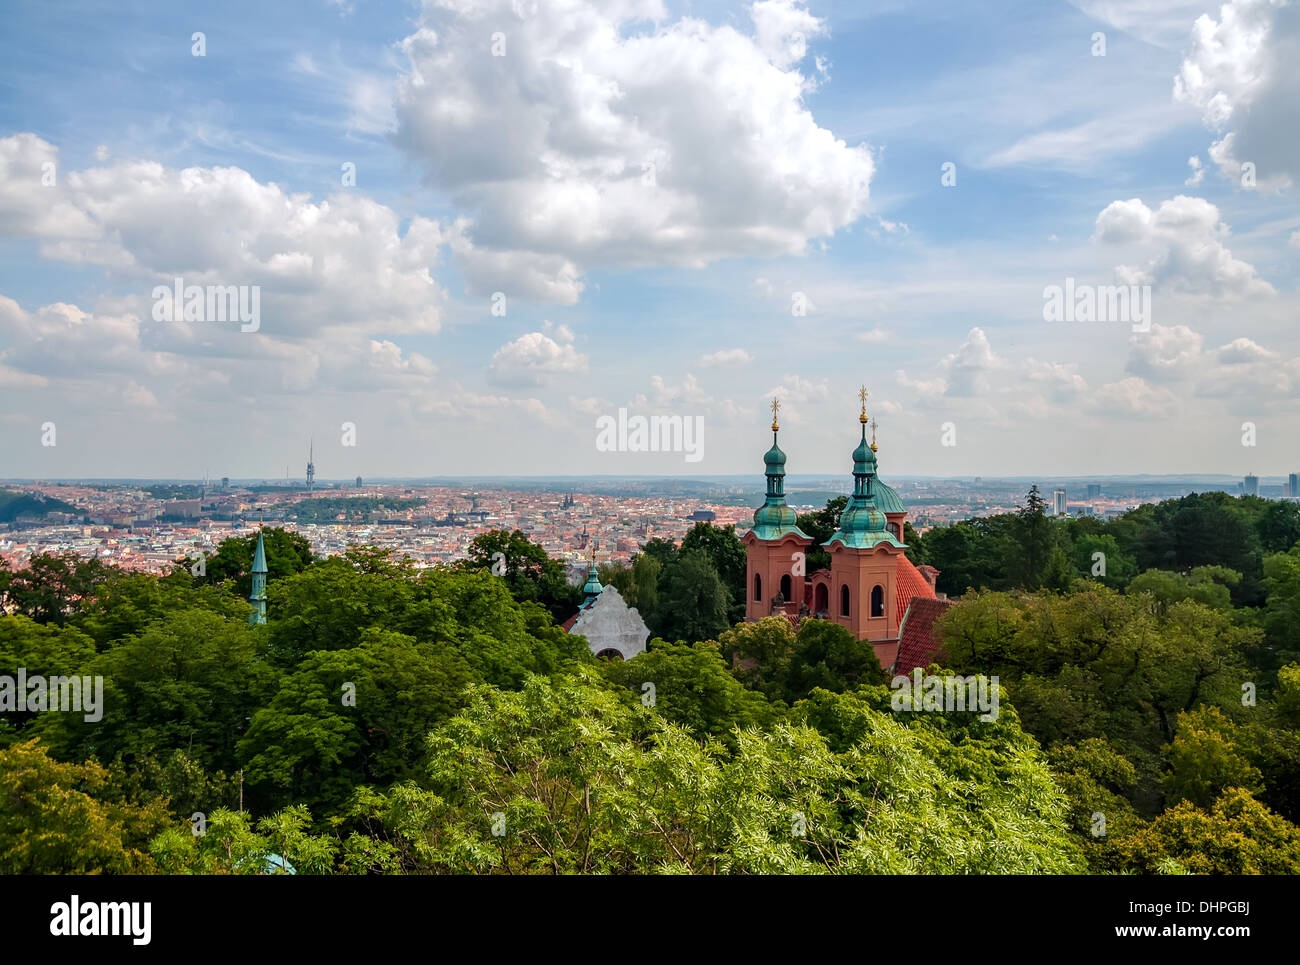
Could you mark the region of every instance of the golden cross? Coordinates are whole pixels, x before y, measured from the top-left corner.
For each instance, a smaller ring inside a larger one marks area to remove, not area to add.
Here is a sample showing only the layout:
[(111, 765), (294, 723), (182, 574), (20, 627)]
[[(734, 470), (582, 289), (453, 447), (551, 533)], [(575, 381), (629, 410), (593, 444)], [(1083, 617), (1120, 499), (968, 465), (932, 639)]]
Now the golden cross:
[(862, 413), (866, 414), (866, 401), (868, 396), (868, 392), (864, 386), (860, 387), (859, 397), (861, 401), (862, 409)]
[(593, 565), (595, 565), (597, 561), (596, 554), (597, 547), (594, 541), (591, 543), (590, 559)]
[(870, 424), (872, 432), (872, 436), (871, 447), (873, 451), (876, 451), (876, 434), (877, 424), (876, 420), (872, 417)]
[(771, 403), (771, 407), (773, 415), (772, 430), (774, 432), (779, 431), (778, 414), (780, 407), (780, 403), (778, 399), (774, 398)]

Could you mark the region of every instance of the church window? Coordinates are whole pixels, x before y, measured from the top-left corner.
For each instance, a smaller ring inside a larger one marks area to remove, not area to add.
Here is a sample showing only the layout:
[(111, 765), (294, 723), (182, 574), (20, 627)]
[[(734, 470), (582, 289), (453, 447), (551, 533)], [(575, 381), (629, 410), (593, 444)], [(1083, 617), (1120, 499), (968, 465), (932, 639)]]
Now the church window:
[(790, 575), (786, 574), (781, 576), (780, 585), (780, 591), (784, 600), (788, 601), (792, 599), (792, 588)]
[(884, 616), (884, 592), (882, 586), (876, 585), (871, 592), (871, 607), (870, 612), (872, 617), (879, 617)]
[(841, 597), (841, 616), (847, 617), (850, 616), (850, 591), (847, 585), (842, 585), (840, 597)]
[(761, 574), (756, 573), (754, 579), (754, 596), (755, 600), (762, 601), (762, 587)]

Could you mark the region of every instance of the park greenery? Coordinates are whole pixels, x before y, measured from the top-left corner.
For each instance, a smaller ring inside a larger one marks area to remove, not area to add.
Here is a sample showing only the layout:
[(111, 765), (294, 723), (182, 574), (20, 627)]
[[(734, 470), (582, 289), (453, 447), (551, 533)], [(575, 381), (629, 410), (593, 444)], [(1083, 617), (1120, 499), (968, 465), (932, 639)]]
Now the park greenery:
[[(185, 560), (160, 577), (67, 556), (37, 556), (17, 572), (0, 568), (0, 674), (102, 676), (104, 717), (26, 710), (0, 716), (0, 873), (260, 874), (289, 863), (299, 873), (1300, 873), (1300, 506), (1209, 492), (1140, 508), (1111, 521), (1049, 518), (1035, 489), (1018, 512), (905, 535), (912, 561), (939, 569), (938, 588), (957, 601), (937, 627), (942, 648), (931, 674), (998, 676), (1001, 712), (894, 712), (887, 671), (846, 631), (830, 621), (743, 620), (745, 552), (733, 528), (699, 523), (679, 544), (652, 538), (628, 565), (600, 563), (599, 576), (639, 609), (653, 633), (646, 652), (627, 662), (600, 661), (561, 626), (583, 599), (564, 566), (518, 531), (481, 533), (456, 565), (426, 568), (367, 546), (319, 559), (300, 536), (266, 528), (268, 623), (249, 624), (253, 537), (232, 537), (217, 547), (200, 575)], [(844, 504), (836, 498), (798, 524), (819, 541), (832, 533)]]

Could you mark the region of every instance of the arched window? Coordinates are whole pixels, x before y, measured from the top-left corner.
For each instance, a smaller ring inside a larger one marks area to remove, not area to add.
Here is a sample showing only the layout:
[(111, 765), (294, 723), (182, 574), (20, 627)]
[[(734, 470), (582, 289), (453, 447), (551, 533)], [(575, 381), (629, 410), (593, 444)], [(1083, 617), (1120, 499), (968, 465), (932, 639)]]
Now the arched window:
[(847, 617), (850, 616), (850, 592), (847, 584), (842, 585), (840, 597), (841, 609), (841, 616)]
[(816, 586), (815, 595), (815, 605), (814, 610), (818, 613), (826, 613), (829, 609), (829, 594), (828, 585), (824, 583), (820, 583)]
[(791, 578), (789, 573), (781, 576), (780, 585), (780, 592), (784, 600), (788, 602), (792, 599), (792, 591)]
[(754, 600), (762, 602), (762, 585), (761, 574), (756, 573), (754, 577)]
[(884, 593), (883, 586), (877, 585), (871, 590), (871, 606), (870, 613), (872, 617), (879, 617), (884, 616)]

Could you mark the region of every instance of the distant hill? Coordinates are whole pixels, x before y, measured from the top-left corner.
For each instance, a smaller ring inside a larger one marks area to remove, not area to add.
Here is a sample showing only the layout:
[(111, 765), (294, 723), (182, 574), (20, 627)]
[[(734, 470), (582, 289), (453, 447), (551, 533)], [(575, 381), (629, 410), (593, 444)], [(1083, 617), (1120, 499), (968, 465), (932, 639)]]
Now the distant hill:
[(46, 498), (28, 493), (0, 490), (0, 523), (9, 523), (14, 521), (20, 516), (43, 516), (49, 513), (68, 513), (81, 516), (83, 511), (73, 505), (57, 499)]

